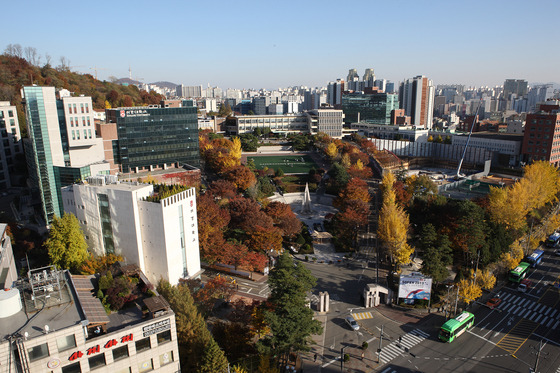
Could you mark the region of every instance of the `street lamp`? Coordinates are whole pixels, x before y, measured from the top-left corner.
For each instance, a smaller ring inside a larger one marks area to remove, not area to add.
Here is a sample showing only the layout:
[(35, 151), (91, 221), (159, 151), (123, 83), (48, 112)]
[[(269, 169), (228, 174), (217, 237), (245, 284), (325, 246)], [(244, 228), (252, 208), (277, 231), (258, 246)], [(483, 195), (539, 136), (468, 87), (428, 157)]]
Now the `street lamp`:
[(344, 351), (346, 347), (349, 347), (347, 346), (343, 346), (341, 349), (341, 372), (343, 372), (344, 356)]

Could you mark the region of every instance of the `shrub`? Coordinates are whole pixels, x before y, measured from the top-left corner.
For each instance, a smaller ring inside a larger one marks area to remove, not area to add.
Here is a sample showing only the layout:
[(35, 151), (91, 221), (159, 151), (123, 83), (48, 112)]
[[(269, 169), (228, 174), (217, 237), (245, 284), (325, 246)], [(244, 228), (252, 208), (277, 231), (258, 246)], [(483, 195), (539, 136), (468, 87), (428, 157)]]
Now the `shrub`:
[(344, 354), (344, 362), (348, 362), (350, 360), (350, 356), (348, 354)]
[(369, 345), (367, 341), (364, 341), (362, 344), (362, 349), (365, 350), (367, 349)]

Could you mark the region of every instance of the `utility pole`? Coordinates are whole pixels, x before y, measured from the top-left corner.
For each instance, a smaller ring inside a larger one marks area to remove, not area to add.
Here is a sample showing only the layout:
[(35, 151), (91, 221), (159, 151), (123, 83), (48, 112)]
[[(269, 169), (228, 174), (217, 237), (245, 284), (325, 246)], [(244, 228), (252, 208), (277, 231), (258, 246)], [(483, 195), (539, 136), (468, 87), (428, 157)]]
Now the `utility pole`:
[(541, 352), (543, 348), (544, 348), (542, 338), (540, 342), (539, 341), (539, 346), (537, 350), (537, 355), (534, 367), (532, 371), (533, 372), (537, 373), (538, 372), (537, 370), (539, 362)]
[(343, 346), (341, 349), (341, 364), (340, 369), (341, 367), (341, 373), (343, 372), (344, 356), (344, 351), (347, 346)]

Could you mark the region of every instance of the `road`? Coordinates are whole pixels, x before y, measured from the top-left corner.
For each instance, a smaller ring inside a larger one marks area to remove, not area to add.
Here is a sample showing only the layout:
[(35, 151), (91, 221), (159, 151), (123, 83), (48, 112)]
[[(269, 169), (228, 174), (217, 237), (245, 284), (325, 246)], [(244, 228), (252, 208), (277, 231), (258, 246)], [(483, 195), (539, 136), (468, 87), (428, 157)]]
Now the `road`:
[(502, 287), (499, 292), (502, 302), (495, 310), (479, 305), (474, 306), (476, 325), (452, 343), (443, 343), (437, 340), (437, 328), (427, 329), (429, 337), (409, 350), (409, 352), (395, 353), (389, 364), (379, 371), (384, 373), (415, 372), (528, 372), (535, 367), (538, 351), (540, 350), (537, 372), (560, 372), (560, 301), (559, 289), (547, 284), (558, 280), (560, 276), (559, 265), (560, 259), (553, 254), (551, 249), (547, 249), (543, 262), (537, 269), (533, 269), (529, 276), (534, 286), (526, 293), (519, 292), (514, 288), (506, 286)]

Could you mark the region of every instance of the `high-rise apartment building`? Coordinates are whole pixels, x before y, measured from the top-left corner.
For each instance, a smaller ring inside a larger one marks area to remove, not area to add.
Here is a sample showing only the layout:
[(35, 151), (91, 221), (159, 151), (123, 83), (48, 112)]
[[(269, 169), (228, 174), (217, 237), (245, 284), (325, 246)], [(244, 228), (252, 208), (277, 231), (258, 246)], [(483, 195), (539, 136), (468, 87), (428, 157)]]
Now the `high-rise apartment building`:
[(181, 84), (176, 87), (176, 94), (178, 97), (187, 98), (195, 98), (202, 97), (202, 86), (185, 86)]
[(198, 130), (197, 107), (184, 105), (180, 107), (139, 107), (108, 109), (106, 113), (107, 123), (116, 123), (118, 139), (114, 145), (115, 163), (121, 164), (121, 173), (138, 172), (142, 170), (152, 170), (156, 168), (164, 168), (168, 165), (180, 163), (185, 163), (197, 167), (200, 161), (198, 143)]
[(434, 98), (435, 90), (432, 81), (422, 75), (406, 80), (401, 84), (399, 92), (399, 100), (401, 107), (405, 110), (405, 114), (411, 117), (411, 124), (417, 127), (428, 129), (432, 129), (432, 124), (434, 104)]
[(104, 161), (103, 140), (97, 137), (95, 131), (91, 98), (83, 96), (77, 97), (70, 97), (68, 91), (60, 91), (57, 100), (54, 87), (43, 87), (31, 86), (22, 88), (29, 135), (29, 140), (25, 150), (30, 182), (40, 198), (43, 219), (49, 225), (55, 215), (62, 216), (62, 203), (60, 195), (60, 187), (99, 173), (109, 173), (110, 164)]
[(255, 97), (253, 100), (253, 110), (254, 114), (259, 115), (266, 115), (267, 113), (268, 107), (270, 104), (270, 97), (268, 96), (258, 96), (260, 97)]
[(359, 80), (359, 76), (356, 69), (350, 69), (347, 78), (347, 82), (353, 81), (355, 80)]
[(509, 100), (509, 96), (514, 93), (517, 97), (521, 97), (527, 95), (528, 88), (528, 84), (526, 80), (517, 79), (507, 79), (504, 83), (504, 88), (503, 92), (505, 100)]
[(372, 87), (374, 86), (375, 78), (374, 69), (372, 68), (366, 68), (363, 77), (364, 87)]
[(340, 107), (342, 100), (342, 94), (345, 89), (345, 84), (343, 80), (338, 79), (334, 82), (329, 82), (327, 88), (327, 103), (332, 106), (336, 107)]
[(18, 157), (23, 154), (23, 150), (16, 107), (12, 105), (7, 101), (1, 101), (0, 104), (0, 190), (4, 190), (10, 187), (12, 184)]

